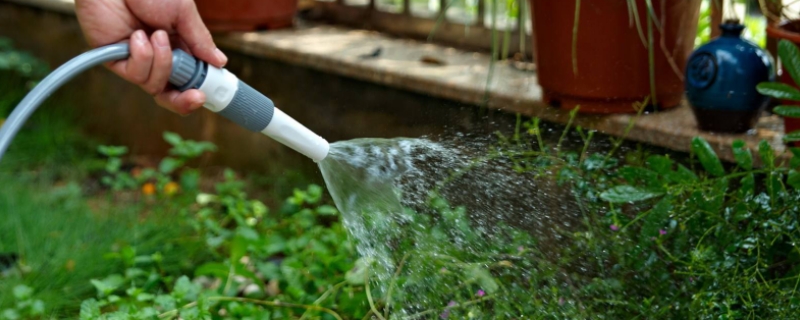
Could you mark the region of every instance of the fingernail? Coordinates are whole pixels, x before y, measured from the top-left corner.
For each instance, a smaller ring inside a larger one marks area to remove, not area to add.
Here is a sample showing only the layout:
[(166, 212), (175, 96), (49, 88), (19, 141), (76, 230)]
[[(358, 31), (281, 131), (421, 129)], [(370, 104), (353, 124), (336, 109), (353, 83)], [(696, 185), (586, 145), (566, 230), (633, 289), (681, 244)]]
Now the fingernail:
[(133, 41), (134, 41), (141, 44), (141, 43), (145, 43), (147, 41), (146, 38), (144, 31), (140, 30), (136, 30), (132, 35), (132, 37)]
[(218, 48), (216, 48), (214, 52), (215, 55), (220, 61), (221, 59), (223, 66), (226, 62), (227, 64), (228, 59), (226, 55)]
[(167, 36), (166, 32), (159, 30), (154, 33), (153, 39), (156, 46), (161, 48), (168, 47), (169, 47), (169, 40)]

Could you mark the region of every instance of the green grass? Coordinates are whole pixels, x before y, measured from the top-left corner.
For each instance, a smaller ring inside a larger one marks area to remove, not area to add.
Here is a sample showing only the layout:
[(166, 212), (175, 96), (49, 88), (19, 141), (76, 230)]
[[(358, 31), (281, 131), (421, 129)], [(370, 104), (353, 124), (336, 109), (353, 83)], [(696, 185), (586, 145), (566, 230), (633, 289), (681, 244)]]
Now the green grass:
[[(17, 253), (20, 257), (20, 265), (0, 276), (0, 311), (14, 306), (13, 295), (9, 294), (16, 285), (24, 284), (34, 289), (34, 298), (44, 301), (49, 314), (59, 317), (76, 314), (82, 300), (96, 295), (96, 291), (89, 280), (121, 272), (124, 268), (121, 261), (107, 258), (107, 253), (129, 247), (135, 249), (137, 256), (160, 252), (164, 259), (162, 266), (164, 274), (183, 274), (209, 258), (200, 240), (185, 237), (189, 231), (177, 209), (167, 203), (155, 204), (116, 202), (106, 196), (104, 192), (92, 195), (85, 194), (87, 189), (96, 189), (97, 184), (92, 182), (89, 173), (102, 167), (102, 160), (95, 151), (97, 143), (80, 132), (77, 119), (70, 114), (71, 107), (63, 105), (44, 107), (32, 117), (14, 140), (8, 153), (0, 163), (0, 253)], [(0, 95), (7, 94), (0, 88)], [(56, 100), (48, 104), (59, 104)]]

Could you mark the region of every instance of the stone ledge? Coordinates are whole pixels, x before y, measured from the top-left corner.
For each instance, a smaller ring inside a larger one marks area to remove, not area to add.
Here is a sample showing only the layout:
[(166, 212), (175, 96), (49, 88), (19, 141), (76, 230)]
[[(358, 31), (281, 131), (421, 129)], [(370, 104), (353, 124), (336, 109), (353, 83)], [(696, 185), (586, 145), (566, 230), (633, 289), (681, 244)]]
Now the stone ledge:
[[(497, 63), (487, 91), (490, 58), (488, 54), (470, 52), (417, 41), (393, 38), (374, 32), (330, 26), (306, 26), (301, 23), (296, 29), (262, 32), (251, 32), (214, 35), (218, 45), (225, 50), (231, 50), (402, 89), (476, 105), (486, 104), (491, 108), (517, 113), (559, 123), (567, 123), (568, 112), (547, 106), (542, 100), (542, 93), (534, 72), (521, 71), (505, 63)], [(776, 116), (764, 116), (752, 133), (738, 135), (705, 133), (698, 130), (690, 108), (685, 104), (672, 110), (642, 116), (635, 123), (627, 138), (632, 140), (680, 151), (689, 151), (691, 138), (700, 135), (707, 139), (723, 159), (733, 161), (730, 145), (736, 139), (742, 139), (754, 152), (760, 140), (766, 140), (774, 145), (777, 153), (789, 156), (781, 142), (783, 127), (781, 119)], [(634, 115), (619, 115), (599, 116), (587, 115), (576, 118), (576, 124), (615, 136), (623, 136)], [(4, 0), (67, 13), (75, 13), (73, 0)], [(379, 55), (370, 56), (378, 50)]]

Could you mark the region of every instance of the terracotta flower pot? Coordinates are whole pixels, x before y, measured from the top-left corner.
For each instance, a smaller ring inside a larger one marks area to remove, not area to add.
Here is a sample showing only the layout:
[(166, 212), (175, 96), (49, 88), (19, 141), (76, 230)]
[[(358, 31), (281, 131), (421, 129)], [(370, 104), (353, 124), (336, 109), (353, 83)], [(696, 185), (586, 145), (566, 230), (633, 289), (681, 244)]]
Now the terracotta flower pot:
[(211, 31), (247, 31), (284, 28), (292, 26), (297, 7), (298, 0), (231, 0), (227, 1), (217, 0), (195, 0), (198, 10), (205, 23)]
[[(633, 103), (642, 102), (651, 95), (650, 70), (648, 50), (638, 32), (636, 26), (632, 25), (626, 0), (600, 0), (582, 1), (577, 36), (577, 69), (573, 69), (573, 33), (576, 0), (531, 0), (538, 79), (543, 90), (545, 100), (564, 109), (572, 109), (577, 105), (581, 106), (580, 111), (586, 113), (625, 113), (634, 112)], [(683, 98), (684, 88), (682, 75), (688, 57), (693, 49), (701, 0), (657, 0), (652, 2), (663, 32), (653, 28), (656, 103), (659, 108), (670, 108), (678, 105)], [(647, 11), (645, 0), (637, 0), (638, 14), (643, 33), (647, 36)]]
[[(796, 20), (792, 21), (788, 21), (777, 25), (771, 25), (767, 27), (767, 36), (776, 39), (785, 39), (791, 41), (796, 45), (800, 46), (800, 20)], [(784, 117), (785, 133), (800, 130), (800, 119)], [(780, 82), (800, 89), (800, 87), (791, 77), (787, 72), (783, 72), (779, 69), (779, 80)], [(800, 101), (795, 101), (783, 100), (779, 102), (783, 105), (791, 105), (800, 106)], [(794, 143), (793, 146), (800, 146), (800, 143)]]

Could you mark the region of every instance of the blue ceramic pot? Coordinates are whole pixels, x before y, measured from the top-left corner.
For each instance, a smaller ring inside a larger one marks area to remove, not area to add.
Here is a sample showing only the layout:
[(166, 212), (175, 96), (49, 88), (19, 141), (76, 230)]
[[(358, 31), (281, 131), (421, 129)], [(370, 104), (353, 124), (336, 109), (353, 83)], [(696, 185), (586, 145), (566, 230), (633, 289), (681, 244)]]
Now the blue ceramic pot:
[(687, 97), (692, 107), (700, 129), (714, 132), (741, 133), (753, 128), (761, 112), (768, 103), (769, 98), (760, 94), (756, 91), (757, 84), (766, 81), (773, 81), (775, 77), (774, 62), (770, 54), (756, 45), (741, 38), (744, 26), (737, 23), (726, 23), (721, 25), (722, 35), (697, 49), (690, 57), (686, 69), (686, 82)]

